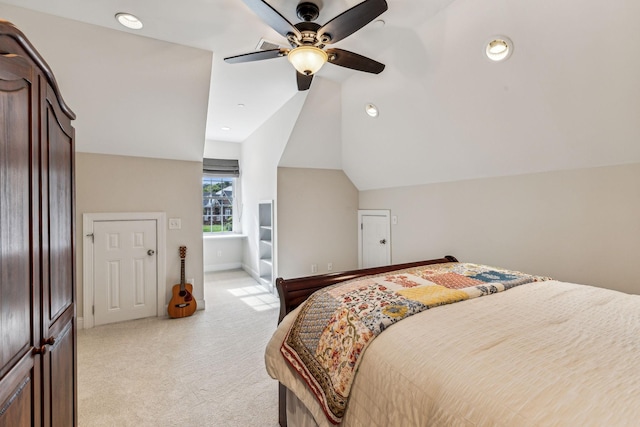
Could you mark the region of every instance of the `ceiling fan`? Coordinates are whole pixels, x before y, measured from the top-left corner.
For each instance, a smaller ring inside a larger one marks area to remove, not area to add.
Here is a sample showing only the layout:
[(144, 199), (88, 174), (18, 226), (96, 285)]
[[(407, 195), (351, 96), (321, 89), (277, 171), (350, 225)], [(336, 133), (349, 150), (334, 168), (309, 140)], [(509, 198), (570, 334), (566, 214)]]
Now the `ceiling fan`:
[(296, 69), (298, 90), (303, 91), (309, 89), (314, 75), (326, 62), (360, 71), (377, 74), (384, 70), (385, 65), (366, 57), (346, 50), (335, 48), (324, 49), (325, 45), (337, 42), (347, 37), (360, 29), (387, 10), (388, 6), (385, 0), (365, 0), (337, 16), (322, 26), (312, 21), (319, 17), (319, 6), (310, 2), (303, 2), (297, 5), (296, 10), (297, 15), (302, 21), (294, 25), (264, 0), (244, 0), (247, 5), (264, 21), (288, 40), (291, 48), (279, 48), (253, 52), (225, 58), (226, 63), (239, 63), (277, 58), (286, 56)]

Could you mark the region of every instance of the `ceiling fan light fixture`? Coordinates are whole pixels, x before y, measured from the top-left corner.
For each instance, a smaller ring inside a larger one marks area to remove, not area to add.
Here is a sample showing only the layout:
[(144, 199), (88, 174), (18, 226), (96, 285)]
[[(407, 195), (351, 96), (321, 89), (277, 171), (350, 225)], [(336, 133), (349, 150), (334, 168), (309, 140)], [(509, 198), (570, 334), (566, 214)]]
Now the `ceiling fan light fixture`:
[(486, 44), (485, 51), (486, 56), (491, 60), (495, 62), (505, 61), (512, 53), (513, 49), (513, 45), (512, 41), (508, 38), (504, 36), (495, 36)]
[(139, 18), (131, 14), (127, 13), (120, 12), (115, 15), (115, 17), (120, 24), (128, 28), (137, 30), (143, 28), (143, 24)]
[(302, 74), (307, 75), (312, 75), (319, 71), (323, 65), (328, 61), (328, 54), (323, 50), (314, 46), (303, 45), (295, 48), (288, 53), (288, 58), (296, 70)]

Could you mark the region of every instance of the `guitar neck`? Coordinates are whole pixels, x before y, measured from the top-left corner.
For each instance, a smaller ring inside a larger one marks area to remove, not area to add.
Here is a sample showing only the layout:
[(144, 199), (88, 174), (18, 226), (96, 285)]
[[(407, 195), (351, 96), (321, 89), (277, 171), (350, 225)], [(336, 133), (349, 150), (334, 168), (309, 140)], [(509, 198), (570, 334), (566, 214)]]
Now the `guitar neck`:
[(181, 277), (180, 288), (183, 292), (185, 289), (185, 260), (183, 257), (181, 260)]

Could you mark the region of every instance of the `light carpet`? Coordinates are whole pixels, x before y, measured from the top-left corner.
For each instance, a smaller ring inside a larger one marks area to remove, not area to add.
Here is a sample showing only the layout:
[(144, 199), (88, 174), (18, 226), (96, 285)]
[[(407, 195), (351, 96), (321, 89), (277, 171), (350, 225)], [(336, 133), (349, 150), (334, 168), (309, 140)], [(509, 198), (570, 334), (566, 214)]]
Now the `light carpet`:
[(199, 310), (193, 316), (181, 319), (149, 318), (96, 327), (78, 332), (78, 427), (130, 426), (143, 427), (186, 426), (277, 427), (277, 382), (268, 376), (264, 367), (264, 349), (277, 324), (278, 310), (277, 298), (258, 285), (249, 275), (240, 270), (205, 274), (205, 292), (206, 310)]

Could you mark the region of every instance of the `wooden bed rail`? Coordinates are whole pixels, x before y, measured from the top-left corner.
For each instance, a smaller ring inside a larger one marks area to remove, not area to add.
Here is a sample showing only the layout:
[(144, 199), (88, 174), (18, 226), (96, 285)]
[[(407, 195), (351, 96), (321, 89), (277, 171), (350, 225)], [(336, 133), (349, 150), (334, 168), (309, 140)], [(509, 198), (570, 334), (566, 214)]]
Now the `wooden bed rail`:
[[(337, 283), (361, 277), (432, 264), (436, 264), (452, 262), (459, 262), (454, 256), (447, 255), (442, 258), (430, 260), (362, 269), (289, 279), (284, 279), (280, 277), (276, 279), (276, 286), (280, 301), (280, 312), (278, 323), (280, 323), (288, 313), (292, 311), (308, 298), (311, 294), (320, 289)], [(286, 387), (280, 383), (279, 386), (279, 425), (282, 427), (287, 427), (286, 406)]]

